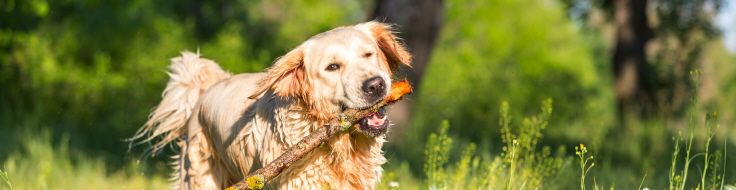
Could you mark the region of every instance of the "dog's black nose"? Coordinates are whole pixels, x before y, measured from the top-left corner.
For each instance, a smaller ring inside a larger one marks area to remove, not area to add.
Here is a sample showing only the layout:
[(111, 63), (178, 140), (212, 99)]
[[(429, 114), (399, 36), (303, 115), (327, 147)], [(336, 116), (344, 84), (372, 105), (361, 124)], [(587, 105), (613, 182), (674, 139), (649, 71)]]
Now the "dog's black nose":
[(379, 76), (378, 76), (367, 79), (363, 84), (362, 89), (365, 93), (369, 101), (374, 101), (385, 96), (386, 92), (385, 82), (383, 78)]

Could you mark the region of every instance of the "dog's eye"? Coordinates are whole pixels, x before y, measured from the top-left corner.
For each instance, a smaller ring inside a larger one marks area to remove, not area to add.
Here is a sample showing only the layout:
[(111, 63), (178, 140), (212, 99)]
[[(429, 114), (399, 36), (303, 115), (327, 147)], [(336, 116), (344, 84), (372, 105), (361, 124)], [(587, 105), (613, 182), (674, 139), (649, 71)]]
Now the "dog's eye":
[(374, 54), (371, 52), (367, 52), (369, 53), (365, 53), (364, 56), (366, 58), (368, 58), (372, 56)]
[(340, 65), (335, 63), (331, 63), (333, 64), (328, 65), (326, 69), (324, 70), (330, 71), (334, 71), (340, 68)]

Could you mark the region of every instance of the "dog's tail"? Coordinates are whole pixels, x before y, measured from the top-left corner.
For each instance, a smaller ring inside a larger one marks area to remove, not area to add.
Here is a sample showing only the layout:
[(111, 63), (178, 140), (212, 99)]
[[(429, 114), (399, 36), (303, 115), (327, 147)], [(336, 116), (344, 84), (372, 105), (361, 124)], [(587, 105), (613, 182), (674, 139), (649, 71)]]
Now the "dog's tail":
[[(162, 94), (163, 98), (159, 105), (154, 108), (149, 116), (149, 120), (136, 133), (129, 141), (131, 141), (131, 147), (145, 143), (153, 143), (150, 148), (153, 156), (169, 143), (175, 140), (182, 138), (186, 133), (186, 123), (193, 111), (194, 106), (202, 93), (215, 83), (232, 75), (224, 70), (211, 60), (200, 58), (199, 53), (185, 52), (181, 52), (182, 56), (171, 59), (172, 64), (169, 66), (170, 72), (166, 72), (171, 78), (167, 84), (166, 88)], [(154, 139), (160, 139), (155, 142)]]

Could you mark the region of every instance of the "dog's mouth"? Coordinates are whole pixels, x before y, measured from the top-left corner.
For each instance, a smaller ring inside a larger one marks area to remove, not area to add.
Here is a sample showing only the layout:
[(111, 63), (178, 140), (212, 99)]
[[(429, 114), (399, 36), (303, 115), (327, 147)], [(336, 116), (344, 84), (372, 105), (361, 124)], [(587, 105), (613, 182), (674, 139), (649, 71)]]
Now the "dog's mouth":
[(389, 121), (385, 114), (384, 108), (381, 108), (375, 112), (368, 115), (359, 121), (356, 125), (357, 129), (373, 137), (376, 137), (384, 134), (388, 131)]

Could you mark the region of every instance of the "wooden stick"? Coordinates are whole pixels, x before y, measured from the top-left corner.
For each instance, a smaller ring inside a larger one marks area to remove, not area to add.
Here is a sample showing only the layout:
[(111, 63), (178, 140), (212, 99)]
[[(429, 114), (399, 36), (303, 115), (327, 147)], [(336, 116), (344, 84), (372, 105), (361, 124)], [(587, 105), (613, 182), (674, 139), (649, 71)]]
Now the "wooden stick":
[(390, 105), (402, 99), (404, 95), (412, 93), (412, 88), (405, 78), (392, 84), (389, 94), (384, 101), (365, 110), (348, 109), (339, 115), (333, 118), (327, 123), (299, 141), (296, 145), (291, 147), (275, 160), (270, 163), (263, 168), (259, 169), (245, 177), (245, 179), (225, 189), (230, 190), (262, 189), (266, 183), (277, 176), (295, 162), (318, 146), (338, 133), (347, 129), (357, 122), (361, 119), (385, 106)]

